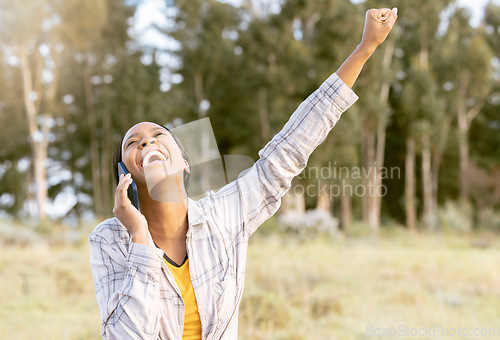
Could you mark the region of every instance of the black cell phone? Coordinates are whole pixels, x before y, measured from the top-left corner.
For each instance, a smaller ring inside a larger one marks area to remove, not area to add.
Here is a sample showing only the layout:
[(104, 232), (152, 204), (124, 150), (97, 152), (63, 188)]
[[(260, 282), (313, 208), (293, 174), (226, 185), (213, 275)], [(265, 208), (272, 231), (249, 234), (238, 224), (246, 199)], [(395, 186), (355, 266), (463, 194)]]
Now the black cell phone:
[[(128, 197), (134, 206), (139, 210), (139, 206), (138, 193), (136, 183), (132, 180), (131, 184), (128, 188)], [(118, 165), (118, 177), (119, 179), (121, 174), (125, 175), (129, 173), (123, 162), (119, 162)]]

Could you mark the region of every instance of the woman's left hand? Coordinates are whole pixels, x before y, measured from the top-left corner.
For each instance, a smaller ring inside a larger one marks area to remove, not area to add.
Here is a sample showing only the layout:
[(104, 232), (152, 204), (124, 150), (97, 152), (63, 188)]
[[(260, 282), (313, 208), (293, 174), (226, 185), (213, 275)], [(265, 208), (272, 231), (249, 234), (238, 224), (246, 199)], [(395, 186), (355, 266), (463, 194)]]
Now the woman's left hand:
[(361, 46), (371, 51), (375, 50), (386, 38), (394, 25), (397, 18), (397, 8), (390, 9), (386, 8), (381, 9), (371, 9), (366, 12), (365, 24), (361, 44)]

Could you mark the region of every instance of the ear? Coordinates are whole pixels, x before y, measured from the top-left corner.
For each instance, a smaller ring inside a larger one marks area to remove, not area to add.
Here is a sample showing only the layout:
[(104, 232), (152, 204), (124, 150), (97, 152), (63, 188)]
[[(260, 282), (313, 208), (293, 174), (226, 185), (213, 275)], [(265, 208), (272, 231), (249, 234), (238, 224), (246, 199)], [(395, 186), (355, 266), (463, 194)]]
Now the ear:
[(187, 160), (184, 159), (184, 171), (188, 172), (186, 173), (191, 173), (189, 163), (188, 164)]

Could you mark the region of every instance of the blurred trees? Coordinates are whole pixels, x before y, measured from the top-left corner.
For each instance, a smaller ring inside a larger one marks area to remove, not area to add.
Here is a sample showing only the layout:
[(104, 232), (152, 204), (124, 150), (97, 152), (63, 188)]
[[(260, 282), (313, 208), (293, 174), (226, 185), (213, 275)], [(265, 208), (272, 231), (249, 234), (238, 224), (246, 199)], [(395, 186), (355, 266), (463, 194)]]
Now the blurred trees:
[(56, 66), (63, 48), (56, 28), (58, 19), (54, 14), (53, 7), (48, 2), (31, 0), (15, 2), (3, 1), (0, 4), (2, 8), (0, 20), (2, 24), (0, 34), (2, 42), (12, 58), (19, 64), (19, 74), (22, 90), (18, 97), (22, 99), (25, 113), (32, 158), (32, 166), (34, 170), (34, 178), (38, 220), (44, 220), (46, 211), (47, 189), (46, 164), (50, 131), (54, 121), (53, 114), (54, 102), (59, 79)]
[(445, 112), (443, 96), (440, 96), (440, 86), (436, 74), (437, 70), (432, 66), (439, 65), (442, 58), (441, 41), (439, 30), (441, 21), (440, 16), (451, 1), (422, 1), (418, 7), (411, 6), (400, 9), (405, 13), (400, 23), (402, 35), (400, 46), (402, 68), (400, 72), (401, 90), (396, 92), (394, 98), (401, 104), (397, 109), (406, 113), (395, 118), (403, 127), (406, 133), (405, 186), (406, 222), (409, 229), (414, 229), (417, 219), (415, 202), (416, 198), (417, 173), (415, 168), (417, 154), (421, 154), (422, 214), (422, 221), (428, 229), (435, 230), (437, 221), (437, 178), (439, 171), (441, 155), (447, 141), (447, 131), (451, 122), (450, 115)]
[[(111, 182), (110, 159), (116, 136), (113, 131), (122, 131), (126, 118), (119, 115), (121, 107), (111, 102), (113, 94), (116, 98), (122, 88), (139, 80), (136, 73), (145, 72), (149, 68), (141, 64), (141, 69), (131, 67), (130, 77), (113, 87), (113, 77), (140, 59), (141, 53), (132, 51), (127, 44), (130, 40), (127, 31), (130, 17), (134, 14), (134, 8), (126, 5), (120, 0), (63, 1), (57, 0), (24, 0), (13, 2), (3, 1), (0, 14), (3, 24), (0, 30), (0, 45), (3, 53), (2, 76), (7, 88), (2, 94), (2, 120), (8, 120), (2, 140), (7, 147), (2, 150), (1, 159), (5, 170), (2, 175), (2, 199), (0, 205), (9, 214), (19, 217), (36, 217), (38, 221), (43, 221), (47, 212), (51, 212), (52, 217), (72, 216), (78, 218), (93, 211), (106, 216), (111, 209), (113, 186)], [(159, 93), (158, 68), (153, 73), (149, 73), (145, 83), (156, 84), (154, 92)], [(31, 147), (31, 155), (24, 150), (27, 141)], [(136, 87), (133, 94), (139, 97), (143, 91)], [(70, 209), (66, 215), (61, 215), (61, 209)], [(15, 140), (11, 137), (16, 135), (17, 143), (8, 142)], [(32, 205), (36, 194), (36, 208)], [(128, 66), (121, 65), (126, 58)]]
[(468, 25), (468, 14), (463, 10), (457, 10), (450, 20), (449, 28), (443, 40), (443, 44), (440, 64), (449, 92), (447, 109), (456, 115), (459, 153), (460, 189), (460, 198), (464, 201), (468, 201), (470, 189), (469, 180), (470, 175), (469, 132), (472, 121), (478, 116), (492, 92), (495, 77), (492, 63), (493, 57), (493, 52), (486, 40), (483, 25), (475, 30)]
[[(63, 205), (70, 211), (64, 216), (78, 219), (91, 213), (104, 216), (111, 213), (114, 185), (110, 162), (115, 143), (129, 126), (140, 120), (181, 123), (210, 116), (221, 154), (243, 154), (255, 158), (257, 152), (281, 128), (298, 104), (338, 67), (360, 40), (365, 10), (380, 5), (370, 0), (356, 4), (342, 0), (243, 1), (240, 7), (221, 1), (181, 0), (167, 1), (163, 35), (178, 42), (165, 50), (141, 46), (128, 36), (138, 1), (125, 3), (120, 0), (63, 1), (59, 0), (23, 0), (12, 2), (0, 0), (2, 6), (0, 36), (0, 118), (3, 128), (0, 138), (4, 146), (0, 152), (0, 209), (10, 216), (25, 217), (33, 210), (33, 201), (41, 208), (47, 196), (50, 210)], [(450, 0), (426, 1), (416, 7), (409, 2), (389, 1), (386, 6), (399, 6), (399, 19), (394, 31), (368, 62), (354, 89), (361, 99), (341, 120), (322, 146), (310, 157), (309, 168), (330, 169), (330, 177), (301, 176), (296, 183), (316, 186), (317, 195), (306, 197), (308, 207), (320, 205), (341, 216), (344, 229), (354, 220), (363, 220), (376, 233), (385, 220), (395, 220), (413, 230), (421, 225), (430, 230), (440, 228), (439, 211), (445, 201), (467, 201), (479, 209), (499, 209), (500, 190), (494, 179), (499, 167), (500, 121), (498, 117), (500, 51), (498, 46), (500, 19), (499, 7), (489, 3), (483, 22), (477, 27), (470, 26), (468, 12)], [(400, 169), (401, 178), (392, 178), (383, 172), (391, 166)], [(364, 194), (351, 190), (331, 191), (331, 184), (344, 189), (363, 187)], [(333, 171), (350, 168), (352, 176), (343, 177)], [(371, 188), (386, 188), (386, 194), (367, 192)], [(319, 193), (328, 195), (326, 202), (317, 202)], [(352, 175), (356, 168), (365, 170), (359, 178)], [(38, 208), (40, 219), (45, 209)], [(330, 191), (320, 191), (326, 185)]]

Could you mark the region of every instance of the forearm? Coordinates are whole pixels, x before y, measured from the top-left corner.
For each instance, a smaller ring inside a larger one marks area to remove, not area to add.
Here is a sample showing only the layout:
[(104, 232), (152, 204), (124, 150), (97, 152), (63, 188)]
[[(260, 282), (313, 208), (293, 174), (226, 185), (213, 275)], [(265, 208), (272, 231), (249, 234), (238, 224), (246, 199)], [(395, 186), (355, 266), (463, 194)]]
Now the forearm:
[(386, 9), (372, 9), (367, 11), (364, 30), (361, 42), (336, 72), (339, 77), (343, 80), (346, 85), (352, 88), (358, 77), (364, 65), (379, 45), (384, 41), (391, 30), (397, 18), (397, 8), (393, 8), (392, 10)]
[(350, 88), (352, 88), (366, 62), (374, 52), (375, 48), (369, 48), (364, 46), (360, 43), (352, 53), (339, 68), (336, 72), (340, 79)]

